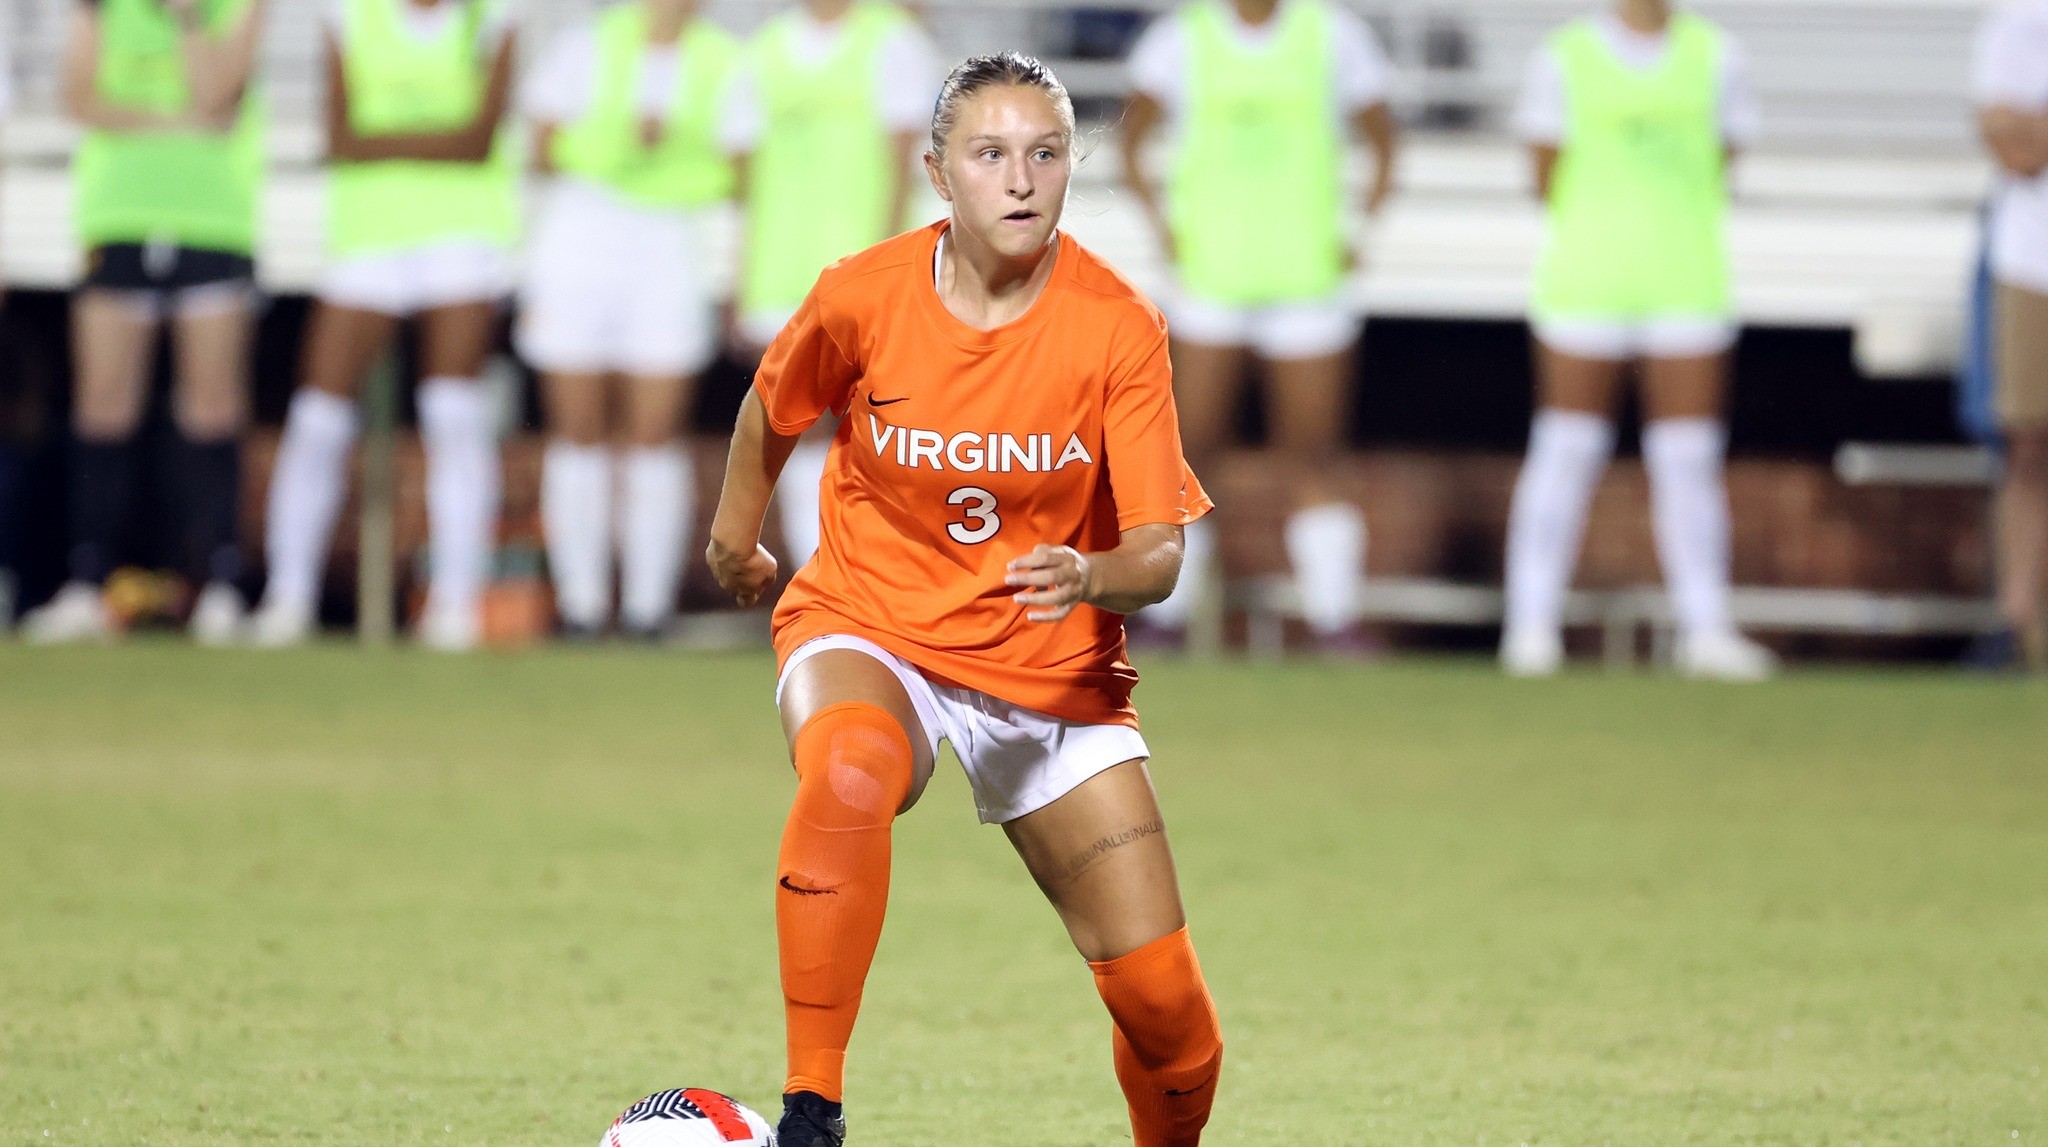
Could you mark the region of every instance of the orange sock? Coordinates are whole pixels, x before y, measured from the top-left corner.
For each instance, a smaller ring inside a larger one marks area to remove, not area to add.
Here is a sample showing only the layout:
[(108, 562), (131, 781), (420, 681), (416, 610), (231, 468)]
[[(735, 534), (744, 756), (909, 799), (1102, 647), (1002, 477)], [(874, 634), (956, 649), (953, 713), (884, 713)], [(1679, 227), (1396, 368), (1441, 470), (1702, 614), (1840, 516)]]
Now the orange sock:
[(778, 864), (777, 925), (786, 1018), (789, 1074), (784, 1093), (807, 1089), (837, 1103), (842, 1100), (845, 1055), (865, 982), (881, 935), (890, 878), (891, 825), (911, 786), (913, 767), (912, 747), (903, 727), (885, 711), (870, 704), (848, 703), (822, 709), (801, 729), (794, 744), (798, 786), (782, 840)]
[(1099, 992), (1114, 1019), (1114, 1065), (1129, 1106), (1136, 1147), (1195, 1147), (1211, 1112), (1223, 1051), (1218, 1018), (1185, 927), (1116, 960), (1090, 963)]

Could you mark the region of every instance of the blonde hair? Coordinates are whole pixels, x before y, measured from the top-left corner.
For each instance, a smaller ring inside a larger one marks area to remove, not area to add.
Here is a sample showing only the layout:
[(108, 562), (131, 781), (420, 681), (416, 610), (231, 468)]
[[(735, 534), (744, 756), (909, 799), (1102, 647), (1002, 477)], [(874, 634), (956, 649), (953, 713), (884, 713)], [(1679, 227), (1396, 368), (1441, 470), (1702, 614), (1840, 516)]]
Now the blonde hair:
[(1076, 122), (1072, 101), (1063, 84), (1043, 62), (1031, 56), (1011, 50), (991, 55), (974, 56), (954, 68), (942, 85), (934, 107), (931, 132), (933, 155), (944, 157), (946, 138), (956, 124), (960, 110), (967, 98), (985, 89), (999, 85), (1037, 88), (1050, 99), (1063, 124), (1070, 145), (1075, 134)]

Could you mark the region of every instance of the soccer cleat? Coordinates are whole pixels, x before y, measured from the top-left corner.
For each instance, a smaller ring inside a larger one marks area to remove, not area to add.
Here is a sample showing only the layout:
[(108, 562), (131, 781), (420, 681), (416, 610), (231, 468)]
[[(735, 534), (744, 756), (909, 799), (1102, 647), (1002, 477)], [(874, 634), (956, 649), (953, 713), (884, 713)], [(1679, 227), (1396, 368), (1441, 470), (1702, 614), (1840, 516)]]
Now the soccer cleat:
[(255, 612), (249, 616), (245, 629), (245, 639), (250, 646), (267, 649), (281, 649), (305, 643), (312, 635), (315, 619), (312, 607), (266, 598)]
[(626, 622), (619, 627), (619, 636), (625, 643), (649, 646), (661, 646), (670, 639), (670, 627), (665, 623), (660, 622), (649, 624)]
[(246, 610), (240, 594), (233, 586), (223, 582), (210, 582), (198, 597), (188, 621), (188, 633), (197, 644), (209, 647), (224, 647), (234, 644), (241, 636), (245, 622)]
[(1961, 660), (1962, 667), (1973, 672), (1993, 674), (2025, 672), (2026, 663), (2019, 633), (2015, 628), (2007, 627), (1994, 631), (1981, 634), (1970, 643)]
[(1348, 661), (1358, 663), (1369, 663), (1384, 660), (1388, 653), (1385, 642), (1361, 624), (1353, 624), (1332, 632), (1312, 635), (1309, 651), (1310, 656), (1330, 661)]
[(1561, 634), (1552, 629), (1528, 628), (1504, 631), (1499, 653), (1499, 658), (1503, 672), (1512, 677), (1528, 678), (1552, 676), (1560, 671), (1565, 656)]
[(74, 581), (65, 584), (50, 601), (27, 614), (22, 621), (22, 637), (30, 644), (43, 645), (66, 644), (109, 640), (118, 634), (113, 618), (100, 588), (89, 583)]
[(430, 605), (422, 614), (416, 627), (415, 638), (419, 645), (431, 651), (457, 653), (475, 650), (481, 643), (481, 625), (477, 610), (441, 607)]
[(1734, 682), (1755, 682), (1770, 679), (1777, 671), (1777, 659), (1773, 652), (1731, 630), (1679, 636), (1675, 662), (1679, 673), (1690, 678)]
[(829, 1101), (814, 1092), (798, 1091), (784, 1095), (784, 1109), (777, 1128), (776, 1141), (778, 1147), (842, 1147), (845, 1141), (846, 1125), (841, 1104)]

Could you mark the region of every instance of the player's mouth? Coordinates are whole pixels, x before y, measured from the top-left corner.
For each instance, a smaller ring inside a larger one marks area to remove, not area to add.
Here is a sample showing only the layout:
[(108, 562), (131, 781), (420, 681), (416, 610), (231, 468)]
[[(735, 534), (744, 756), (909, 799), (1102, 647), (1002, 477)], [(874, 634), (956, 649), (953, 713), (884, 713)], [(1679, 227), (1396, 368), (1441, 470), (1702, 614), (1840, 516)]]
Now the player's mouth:
[(1012, 212), (1002, 217), (1002, 221), (1006, 223), (1025, 225), (1035, 222), (1040, 216), (1038, 212), (1024, 209)]

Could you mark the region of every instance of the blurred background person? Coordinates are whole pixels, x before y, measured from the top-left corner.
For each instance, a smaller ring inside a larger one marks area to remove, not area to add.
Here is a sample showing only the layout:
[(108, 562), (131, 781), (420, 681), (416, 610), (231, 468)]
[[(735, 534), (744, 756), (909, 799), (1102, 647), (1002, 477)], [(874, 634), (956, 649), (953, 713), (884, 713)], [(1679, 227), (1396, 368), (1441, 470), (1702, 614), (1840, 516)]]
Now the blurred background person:
[[(1319, 0), (1195, 0), (1153, 22), (1135, 45), (1128, 63), (1134, 91), (1125, 109), (1121, 152), (1125, 177), (1173, 266), (1178, 284), (1164, 301), (1171, 322), (1175, 384), (1187, 454), (1199, 473), (1229, 441), (1249, 353), (1266, 364), (1270, 438), (1277, 464), (1286, 467), (1294, 504), (1285, 535), (1304, 614), (1322, 649), (1357, 650), (1355, 620), (1366, 545), (1365, 517), (1327, 486), (1328, 465), (1345, 449), (1352, 353), (1360, 322), (1344, 288), (1357, 256), (1346, 239), (1343, 168), (1348, 134), (1365, 138), (1373, 153), (1374, 173), (1362, 206), (1370, 214), (1381, 208), (1392, 188), (1397, 130), (1387, 104), (1390, 68), (1376, 37), (1359, 17)], [(1186, 530), (1186, 561), (1174, 596), (1139, 616), (1140, 624), (1178, 640), (1216, 565), (1214, 526), (1205, 519)], [(1172, 161), (1162, 188), (1145, 168), (1145, 150), (1162, 125), (1171, 136)]]
[(551, 575), (564, 634), (585, 637), (600, 634), (610, 620), (614, 523), (621, 562), (620, 620), (628, 635), (659, 638), (672, 618), (694, 509), (694, 483), (680, 435), (701, 372), (717, 354), (717, 329), (698, 212), (731, 196), (733, 139), (722, 137), (743, 54), (738, 40), (697, 15), (696, 0), (625, 0), (560, 38), (528, 79), (521, 103), (535, 125), (536, 163), (552, 179), (530, 252), (517, 342), (523, 354), (540, 372), (549, 439), (543, 466), (542, 506)]
[(1739, 46), (1717, 26), (1659, 0), (1623, 0), (1604, 13), (1570, 23), (1551, 36), (1531, 62), (1515, 122), (1533, 154), (1537, 192), (1548, 206), (1548, 232), (1535, 269), (1531, 306), (1538, 392), (1528, 451), (1511, 504), (1506, 561), (1506, 618), (1500, 656), (1507, 673), (1552, 674), (1562, 665), (1562, 610), (1591, 499), (1612, 451), (1619, 386), (1636, 363), (1645, 421), (1642, 440), (1658, 554), (1677, 619), (1677, 667), (1689, 675), (1750, 681), (1773, 673), (1773, 655), (1737, 633), (1730, 612), (1730, 524), (1723, 469), (1727, 432), (1722, 416), (1736, 335), (1725, 228), (1730, 162), (1758, 133), (1759, 115)]
[(131, 514), (138, 459), (137, 439), (148, 397), (159, 331), (169, 323), (174, 351), (175, 488), (182, 512), (186, 571), (201, 590), (188, 623), (195, 639), (212, 645), (234, 641), (242, 619), (241, 558), (236, 534), (240, 438), (246, 422), (255, 288), (253, 256), (266, 155), (261, 101), (252, 91), (252, 68), (263, 15), (262, 0), (79, 0), (71, 18), (62, 81), (64, 109), (86, 129), (74, 165), (75, 220), (87, 253), (87, 272), (72, 309), (74, 372), (70, 464), (68, 581), (53, 599), (24, 619), (25, 636), (36, 643), (105, 639), (115, 627), (102, 593)]
[(293, 397), (274, 468), (267, 514), (268, 583), (250, 632), (254, 644), (275, 647), (304, 641), (316, 620), (320, 586), (356, 430), (355, 395), (403, 317), (419, 316), (419, 425), (426, 458), (431, 584), (416, 636), (426, 647), (448, 650), (472, 649), (480, 639), (480, 595), (488, 576), (501, 481), (494, 406), (478, 379), (497, 336), (497, 305), (511, 286), (519, 222), (517, 149), (512, 134), (502, 127), (512, 88), (517, 32), (500, 0), (327, 0), (324, 51), (328, 147), (327, 270), (320, 284), (304, 355), (301, 385)]
[[(810, 0), (767, 21), (750, 43), (751, 115), (741, 125), (744, 218), (736, 318), (738, 354), (752, 364), (789, 320), (823, 267), (910, 226), (911, 163), (926, 132), (941, 78), (936, 49), (914, 19), (900, 8), (878, 0)], [(837, 419), (825, 419), (801, 440), (788, 462), (775, 498), (790, 573), (801, 567), (817, 549), (820, 483)], [(833, 171), (830, 194), (820, 194), (817, 172)]]
[(2024, 659), (2037, 670), (2048, 670), (2048, 631), (2044, 631), (2042, 596), (2048, 580), (2048, 0), (2023, 0), (1996, 8), (1983, 23), (1977, 44), (1973, 92), (1980, 111), (1980, 133), (2002, 172), (1990, 243), (1990, 264), (1995, 283), (1995, 380), (1997, 414), (2005, 445), (2005, 466), (1997, 498), (1998, 605), (2007, 629), (1995, 660), (2010, 664)]

